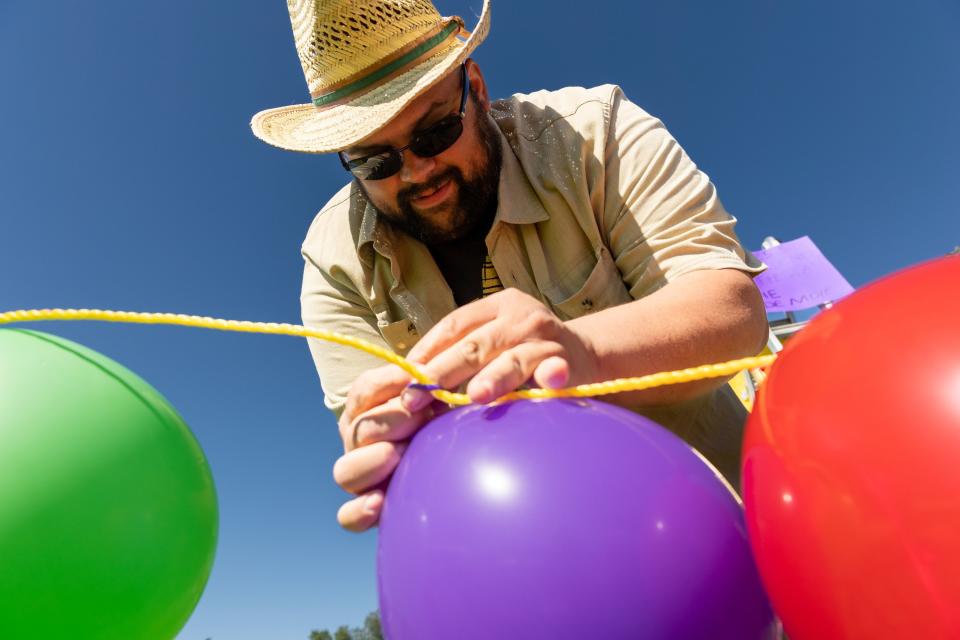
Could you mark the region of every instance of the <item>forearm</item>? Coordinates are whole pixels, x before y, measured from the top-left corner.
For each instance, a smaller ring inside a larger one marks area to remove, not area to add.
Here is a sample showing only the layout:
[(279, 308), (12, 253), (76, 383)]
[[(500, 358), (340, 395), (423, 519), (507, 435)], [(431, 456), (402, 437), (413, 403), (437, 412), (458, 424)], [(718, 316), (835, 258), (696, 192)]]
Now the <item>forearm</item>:
[[(755, 355), (761, 350), (767, 337), (768, 327), (761, 297), (749, 276), (740, 271), (725, 269), (699, 271), (684, 275), (658, 291), (639, 300), (569, 321), (568, 327), (588, 341), (595, 358), (594, 382), (720, 362)], [(621, 393), (607, 397), (611, 402), (627, 406), (655, 405), (684, 401), (722, 385), (725, 379), (716, 378), (682, 384), (674, 384), (638, 392)]]

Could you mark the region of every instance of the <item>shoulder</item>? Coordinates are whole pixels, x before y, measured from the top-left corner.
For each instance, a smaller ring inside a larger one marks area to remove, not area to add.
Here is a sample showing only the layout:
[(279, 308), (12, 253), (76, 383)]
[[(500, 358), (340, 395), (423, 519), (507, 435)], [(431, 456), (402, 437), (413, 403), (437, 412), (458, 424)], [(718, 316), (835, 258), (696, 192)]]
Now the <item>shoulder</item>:
[(553, 91), (539, 91), (528, 94), (518, 94), (496, 102), (491, 107), (491, 114), (529, 183), (543, 200), (551, 192), (562, 191), (568, 200), (589, 203), (588, 209), (598, 205), (595, 196), (604, 183), (608, 164), (621, 150), (617, 144), (617, 133), (620, 127), (621, 115), (628, 102), (619, 86), (608, 84), (591, 88), (569, 87)]
[(628, 99), (618, 85), (607, 84), (591, 88), (569, 87), (553, 91), (539, 91), (528, 94), (517, 94), (491, 104), (491, 115), (520, 162), (528, 171), (545, 171), (536, 167), (552, 162), (561, 173), (560, 163), (567, 163), (576, 171), (580, 162), (595, 163), (601, 167), (613, 156), (626, 152), (639, 139), (645, 147), (658, 148), (668, 136), (661, 121)]
[(543, 112), (552, 112), (565, 117), (572, 117), (584, 109), (585, 115), (601, 115), (623, 93), (618, 85), (606, 84), (592, 88), (576, 87), (567, 87), (555, 90), (541, 90), (530, 93), (518, 93), (511, 96), (494, 102), (492, 108), (506, 115), (519, 116), (521, 120), (531, 118)]
[(606, 135), (612, 113), (624, 96), (619, 86), (607, 84), (591, 88), (569, 87), (551, 91), (543, 90), (525, 94), (517, 94), (492, 103), (491, 113), (503, 133), (512, 144), (522, 144), (541, 140), (545, 134), (553, 136), (577, 135), (581, 137), (602, 137)]
[(346, 252), (355, 253), (360, 240), (364, 212), (366, 208), (366, 199), (353, 183), (349, 183), (339, 190), (319, 211), (314, 217), (307, 232), (301, 248), (304, 255), (316, 260), (323, 256), (337, 255)]
[(336, 277), (342, 274), (349, 274), (349, 280), (359, 277), (362, 270), (360, 255), (364, 238), (364, 216), (367, 206), (367, 202), (361, 191), (351, 182), (339, 190), (318, 212), (311, 223), (301, 247), (301, 252), (304, 259), (324, 273)]

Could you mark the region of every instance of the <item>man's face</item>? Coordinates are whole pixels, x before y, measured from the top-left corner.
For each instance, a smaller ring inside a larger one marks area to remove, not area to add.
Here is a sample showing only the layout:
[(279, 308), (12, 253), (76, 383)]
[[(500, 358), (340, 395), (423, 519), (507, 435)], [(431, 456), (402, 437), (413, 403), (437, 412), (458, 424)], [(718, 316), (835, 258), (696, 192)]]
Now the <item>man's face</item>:
[[(420, 158), (409, 150), (403, 151), (403, 166), (397, 174), (381, 180), (356, 180), (371, 204), (393, 225), (428, 245), (444, 243), (464, 237), (483, 223), (489, 223), (495, 211), (501, 161), (500, 135), (487, 113), (486, 90), (476, 65), (468, 63), (471, 85), (462, 134), (451, 147), (434, 157)], [(461, 74), (458, 68), (412, 103), (384, 128), (343, 152), (348, 159), (373, 153), (386, 147), (400, 148), (407, 145), (415, 133), (458, 111), (461, 97)]]

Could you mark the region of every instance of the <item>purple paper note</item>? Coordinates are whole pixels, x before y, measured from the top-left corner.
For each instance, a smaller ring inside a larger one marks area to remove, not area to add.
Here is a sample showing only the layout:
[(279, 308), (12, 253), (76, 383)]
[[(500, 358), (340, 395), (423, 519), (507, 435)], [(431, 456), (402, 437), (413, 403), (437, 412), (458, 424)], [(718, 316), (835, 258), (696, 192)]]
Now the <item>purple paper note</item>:
[(754, 255), (769, 267), (766, 271), (755, 278), (755, 282), (762, 294), (767, 311), (776, 312), (797, 311), (840, 299), (855, 290), (849, 283), (823, 255), (809, 237), (805, 236), (798, 239), (780, 244), (769, 249), (754, 251)]

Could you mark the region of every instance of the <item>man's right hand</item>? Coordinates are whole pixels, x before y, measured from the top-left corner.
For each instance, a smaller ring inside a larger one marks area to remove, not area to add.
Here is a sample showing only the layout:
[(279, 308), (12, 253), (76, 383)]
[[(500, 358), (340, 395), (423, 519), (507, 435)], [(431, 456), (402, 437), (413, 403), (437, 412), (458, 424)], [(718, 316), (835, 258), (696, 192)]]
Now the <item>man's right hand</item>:
[(412, 380), (408, 374), (394, 364), (367, 371), (358, 377), (351, 386), (344, 411), (339, 419), (339, 428), (345, 452), (336, 462), (333, 469), (334, 480), (345, 490), (358, 496), (341, 506), (337, 515), (340, 525), (350, 531), (364, 531), (378, 522), (384, 498), (383, 488), (396, 467), (410, 439), (433, 415), (431, 399), (427, 393), (406, 394), (401, 401), (401, 394)]

